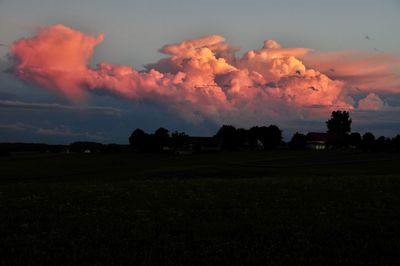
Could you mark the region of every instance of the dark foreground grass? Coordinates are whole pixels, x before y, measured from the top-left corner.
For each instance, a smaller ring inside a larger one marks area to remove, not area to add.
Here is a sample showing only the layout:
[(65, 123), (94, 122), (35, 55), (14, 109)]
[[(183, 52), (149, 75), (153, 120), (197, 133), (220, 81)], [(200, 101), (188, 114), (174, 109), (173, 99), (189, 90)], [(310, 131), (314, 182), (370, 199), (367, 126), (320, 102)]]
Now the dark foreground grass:
[(314, 152), (279, 152), (202, 154), (182, 157), (154, 155), (62, 155), (0, 159), (0, 264), (10, 265), (191, 265), (400, 265), (400, 156), (395, 154), (367, 154), (342, 151)]

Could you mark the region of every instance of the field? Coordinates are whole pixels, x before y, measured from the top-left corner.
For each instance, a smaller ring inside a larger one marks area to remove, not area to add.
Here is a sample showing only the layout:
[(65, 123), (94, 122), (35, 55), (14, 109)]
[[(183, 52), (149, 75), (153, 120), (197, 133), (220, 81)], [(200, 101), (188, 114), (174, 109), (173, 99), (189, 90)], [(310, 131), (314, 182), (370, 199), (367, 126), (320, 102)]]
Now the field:
[(0, 159), (0, 265), (176, 265), (392, 265), (400, 265), (400, 153), (360, 153), (352, 151), (274, 151), (270, 152), (237, 152), (181, 156), (141, 154), (85, 154), (43, 155)]

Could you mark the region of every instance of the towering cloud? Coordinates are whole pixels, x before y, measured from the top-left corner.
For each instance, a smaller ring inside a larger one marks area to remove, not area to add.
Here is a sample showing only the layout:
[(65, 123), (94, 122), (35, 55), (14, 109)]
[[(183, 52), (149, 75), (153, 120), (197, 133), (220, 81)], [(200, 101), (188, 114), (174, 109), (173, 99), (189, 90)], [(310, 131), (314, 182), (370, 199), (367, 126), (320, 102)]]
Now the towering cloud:
[(328, 111), (339, 108), (352, 109), (354, 104), (343, 81), (330, 78), (316, 69), (309, 68), (301, 60), (310, 50), (305, 48), (284, 48), (276, 42), (271, 40), (266, 41), (261, 49), (248, 51), (240, 59), (234, 55), (238, 49), (226, 43), (223, 37), (214, 35), (185, 41), (177, 44), (167, 45), (159, 50), (167, 56), (156, 63), (147, 65), (147, 71), (138, 72), (130, 66), (101, 63), (95, 68), (89, 67), (88, 62), (96, 45), (103, 41), (103, 35), (95, 36), (88, 35), (61, 25), (56, 25), (40, 30), (35, 37), (15, 41), (11, 49), (18, 62), (15, 68), (17, 75), (22, 79), (34, 82), (49, 89), (58, 91), (73, 100), (80, 100), (90, 91), (101, 90), (134, 100), (146, 100), (155, 102), (175, 111), (180, 115), (192, 121), (205, 118), (227, 122), (253, 121), (258, 117), (277, 117), (292, 114), (298, 116), (315, 115), (316, 111)]
[(89, 36), (66, 27), (62, 25), (57, 25), (41, 30), (37, 36), (27, 39), (22, 39), (14, 43), (11, 48), (12, 53), (16, 56), (19, 62), (17, 68), (18, 74), (21, 78), (35, 82), (50, 89), (59, 90), (66, 95), (72, 98), (82, 97), (83, 91), (82, 85), (87, 77), (87, 67), (88, 61), (92, 55), (94, 47), (103, 40), (103, 35), (97, 36)]

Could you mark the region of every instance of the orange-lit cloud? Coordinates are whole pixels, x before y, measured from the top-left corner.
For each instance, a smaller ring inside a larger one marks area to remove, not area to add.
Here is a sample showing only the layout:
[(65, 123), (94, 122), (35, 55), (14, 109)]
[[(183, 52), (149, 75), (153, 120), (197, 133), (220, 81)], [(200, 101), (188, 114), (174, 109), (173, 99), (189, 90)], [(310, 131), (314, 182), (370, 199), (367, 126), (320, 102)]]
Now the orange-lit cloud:
[(374, 93), (370, 93), (366, 97), (362, 99), (358, 102), (358, 106), (359, 110), (375, 110), (373, 111), (383, 110), (387, 109), (387, 105), (378, 95)]
[[(261, 117), (304, 116), (314, 116), (337, 108), (352, 109), (356, 106), (346, 85), (350, 78), (336, 78), (346, 72), (353, 79), (357, 80), (356, 64), (347, 69), (338, 62), (334, 65), (336, 76), (325, 70), (328, 61), (320, 60), (322, 68), (318, 68), (315, 58), (311, 61), (315, 68), (310, 68), (302, 60), (310, 50), (305, 48), (283, 48), (276, 41), (267, 40), (261, 49), (248, 51), (240, 59), (234, 55), (238, 49), (226, 43), (223, 37), (215, 35), (184, 41), (180, 43), (165, 46), (159, 51), (167, 56), (156, 63), (147, 65), (147, 71), (138, 72), (130, 66), (101, 63), (95, 68), (89, 67), (88, 62), (96, 45), (103, 41), (103, 35), (91, 36), (61, 25), (56, 25), (41, 30), (35, 37), (18, 40), (12, 46), (11, 50), (18, 62), (15, 68), (19, 77), (50, 89), (58, 91), (73, 100), (81, 100), (87, 91), (100, 90), (134, 100), (149, 100), (163, 105), (192, 121), (207, 118), (231, 123), (256, 119)], [(370, 69), (361, 73), (381, 73), (386, 71), (383, 66), (366, 66)], [(366, 106), (367, 99), (359, 106)], [(394, 83), (391, 90), (395, 90), (396, 83)], [(362, 84), (360, 79), (357, 84)]]
[(333, 79), (340, 80), (346, 83), (347, 87), (353, 91), (358, 92), (373, 92), (377, 93), (381, 92), (390, 93), (400, 93), (400, 72), (398, 67), (400, 66), (400, 56), (395, 56), (381, 53), (371, 54), (359, 52), (331, 52), (329, 53), (316, 53), (308, 54), (304, 59), (310, 66), (317, 67), (322, 72), (327, 74)]
[(103, 40), (103, 35), (95, 36), (89, 36), (61, 25), (56, 25), (51, 27), (43, 29), (34, 38), (21, 39), (11, 45), (11, 50), (19, 62), (17, 68), (18, 74), (21, 78), (35, 82), (50, 89), (59, 90), (69, 97), (75, 99), (83, 96), (82, 83), (85, 81), (88, 69), (87, 64), (92, 55), (94, 47)]

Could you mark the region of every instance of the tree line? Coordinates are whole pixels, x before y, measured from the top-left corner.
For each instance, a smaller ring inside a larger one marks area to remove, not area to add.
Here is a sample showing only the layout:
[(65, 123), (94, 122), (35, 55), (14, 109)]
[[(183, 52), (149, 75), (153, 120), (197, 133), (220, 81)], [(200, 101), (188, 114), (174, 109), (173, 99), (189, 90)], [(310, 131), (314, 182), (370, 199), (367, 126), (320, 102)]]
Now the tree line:
[[(82, 153), (116, 153), (136, 151), (139, 152), (167, 152), (183, 150), (201, 151), (206, 146), (228, 151), (241, 150), (260, 150), (287, 149), (307, 149), (314, 139), (312, 134), (304, 134), (296, 132), (288, 143), (283, 142), (282, 131), (277, 125), (261, 126), (255, 126), (248, 129), (240, 128), (236, 128), (231, 125), (222, 125), (213, 137), (194, 137), (182, 132), (177, 131), (173, 132), (161, 127), (153, 133), (147, 133), (141, 129), (135, 129), (129, 137), (129, 145), (108, 144), (104, 144), (93, 142), (75, 142), (69, 145), (56, 145), (40, 144), (18, 143), (0, 143), (0, 156), (6, 156), (13, 152), (24, 152), (59, 153), (63, 152)], [(389, 138), (384, 136), (375, 137), (372, 133), (368, 132), (362, 135), (360, 133), (351, 131), (352, 120), (348, 111), (334, 111), (331, 115), (330, 119), (326, 121), (327, 131), (316, 136), (323, 136), (325, 140), (324, 144), (327, 148), (336, 149), (348, 148), (366, 151), (400, 151), (400, 134), (393, 138)]]
[[(372, 133), (368, 132), (362, 135), (358, 132), (354, 132), (345, 135), (337, 139), (327, 143), (328, 147), (333, 149), (348, 148), (366, 151), (400, 151), (400, 134), (393, 138), (389, 138), (384, 136), (376, 137)], [(299, 133), (295, 133), (292, 138), (288, 143), (288, 147), (292, 149), (298, 149), (296, 150), (306, 149), (308, 141), (307, 135)]]
[[(231, 125), (223, 125), (212, 138), (215, 140), (215, 145), (218, 145), (221, 150), (238, 150), (242, 149), (255, 150), (268, 150), (280, 148), (299, 149), (307, 149), (309, 144), (312, 139), (312, 134), (304, 134), (296, 132), (288, 143), (284, 143), (282, 139), (282, 131), (277, 125), (261, 126), (255, 126), (248, 129), (240, 128), (236, 128)], [(327, 148), (334, 149), (348, 148), (369, 151), (400, 151), (400, 134), (393, 138), (389, 138), (384, 136), (375, 137), (372, 133), (368, 132), (362, 135), (357, 132), (351, 132), (352, 120), (348, 111), (333, 111), (329, 120), (326, 121), (327, 131), (324, 136), (327, 140), (323, 143)], [(136, 129), (129, 138), (129, 143), (134, 150), (141, 151), (149, 151), (174, 150), (187, 147), (192, 138), (183, 132), (174, 132), (170, 134), (168, 130), (164, 128), (160, 128), (152, 134), (148, 134), (141, 129)]]
[[(390, 138), (383, 136), (376, 138), (374, 134), (368, 132), (362, 135), (357, 132), (351, 132), (352, 118), (351, 120), (349, 112), (345, 111), (333, 111), (329, 120), (326, 120), (327, 132), (334, 137), (326, 144), (331, 148), (349, 148), (367, 151), (393, 151), (395, 150), (400, 151), (400, 134), (393, 138)], [(296, 132), (293, 136), (291, 140), (288, 144), (289, 147), (293, 149), (306, 149), (308, 140), (307, 135)]]
[[(223, 150), (236, 150), (243, 147), (255, 148), (272, 149), (282, 144), (282, 132), (278, 127), (274, 125), (258, 127), (253, 127), (249, 129), (245, 129), (241, 128), (237, 129), (233, 126), (224, 124), (212, 138), (214, 141), (214, 145), (216, 145)], [(140, 129), (134, 130), (129, 138), (129, 143), (134, 150), (143, 151), (151, 151), (174, 150), (184, 148), (189, 148), (188, 145), (201, 145), (201, 138), (190, 137), (190, 136), (183, 132), (174, 132), (170, 134), (168, 130), (164, 128), (158, 128), (153, 134), (149, 134)], [(207, 138), (203, 138), (203, 142), (211, 143)]]

